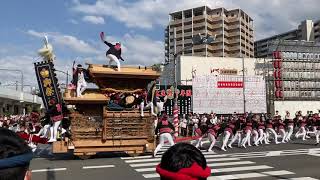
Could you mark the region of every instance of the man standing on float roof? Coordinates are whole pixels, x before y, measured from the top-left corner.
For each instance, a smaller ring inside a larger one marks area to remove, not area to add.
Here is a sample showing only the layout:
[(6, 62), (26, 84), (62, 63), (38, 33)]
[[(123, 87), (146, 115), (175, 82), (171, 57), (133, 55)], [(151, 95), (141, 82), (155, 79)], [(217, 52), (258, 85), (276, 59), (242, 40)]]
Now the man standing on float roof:
[(100, 35), (101, 40), (108, 46), (109, 46), (109, 50), (106, 52), (106, 56), (109, 60), (109, 66), (110, 68), (111, 64), (112, 61), (116, 62), (118, 70), (119, 72), (120, 70), (120, 64), (119, 59), (123, 61), (125, 60), (121, 57), (121, 44), (118, 42), (114, 45), (106, 41), (105, 38), (104, 32), (101, 32)]

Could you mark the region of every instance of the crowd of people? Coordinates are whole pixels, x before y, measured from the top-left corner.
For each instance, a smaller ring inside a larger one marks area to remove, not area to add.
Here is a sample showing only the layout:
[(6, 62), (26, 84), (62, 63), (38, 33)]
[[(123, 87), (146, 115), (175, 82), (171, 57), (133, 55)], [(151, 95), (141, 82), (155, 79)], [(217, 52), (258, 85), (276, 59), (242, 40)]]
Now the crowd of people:
[[(235, 142), (238, 147), (246, 148), (249, 146), (258, 146), (262, 144), (270, 144), (272, 141), (276, 144), (283, 143), (287, 143), (295, 139), (301, 138), (304, 141), (313, 137), (315, 137), (316, 141), (315, 145), (318, 145), (320, 140), (320, 117), (318, 113), (312, 114), (307, 114), (303, 115), (301, 111), (296, 112), (293, 117), (287, 110), (285, 117), (281, 117), (277, 110), (275, 114), (272, 118), (270, 114), (251, 114), (253, 113), (239, 114), (235, 113), (227, 116), (218, 116), (214, 113), (201, 115), (197, 114), (190, 114), (186, 117), (184, 114), (180, 119), (179, 128), (179, 136), (193, 136), (197, 137), (196, 140), (195, 147), (200, 148), (202, 147), (202, 142), (204, 138), (208, 138), (210, 142), (210, 147), (206, 150), (211, 151), (216, 144), (217, 139), (221, 137), (222, 141), (221, 150), (227, 151), (227, 148), (233, 148)], [(163, 121), (167, 121), (167, 117), (165, 116), (159, 120), (161, 121), (156, 130), (156, 134), (160, 135), (166, 132), (166, 136), (162, 138), (168, 139), (168, 134), (170, 128), (173, 132), (175, 130), (172, 124), (167, 126), (160, 123)], [(165, 141), (160, 139), (160, 142), (154, 154), (154, 157)], [(172, 145), (171, 138), (168, 142)], [(166, 131), (160, 129), (162, 128)]]
[(37, 144), (46, 144), (54, 139), (55, 141), (62, 136), (65, 136), (69, 133), (64, 129), (68, 130), (69, 122), (63, 118), (61, 125), (58, 126), (59, 129), (55, 130), (54, 122), (50, 116), (49, 111), (43, 115), (36, 111), (34, 111), (29, 114), (24, 115), (20, 115), (0, 116), (0, 128), (8, 129), (16, 133), (20, 137), (26, 141), (34, 152), (37, 148)]

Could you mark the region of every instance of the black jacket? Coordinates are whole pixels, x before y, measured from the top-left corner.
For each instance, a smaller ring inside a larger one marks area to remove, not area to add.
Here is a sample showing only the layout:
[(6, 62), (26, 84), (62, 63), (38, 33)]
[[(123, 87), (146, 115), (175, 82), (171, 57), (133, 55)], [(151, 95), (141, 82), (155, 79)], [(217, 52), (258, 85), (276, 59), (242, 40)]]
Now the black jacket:
[(156, 129), (155, 130), (155, 134), (161, 133), (159, 134), (165, 133), (169, 133), (174, 131), (175, 129), (172, 123), (168, 121), (160, 121), (157, 125)]
[(114, 47), (116, 46), (106, 41), (104, 41), (105, 44), (110, 47), (108, 51), (106, 52), (107, 56), (109, 54), (115, 55), (117, 58), (122, 60), (123, 62), (124, 60), (121, 56), (121, 49), (118, 50)]

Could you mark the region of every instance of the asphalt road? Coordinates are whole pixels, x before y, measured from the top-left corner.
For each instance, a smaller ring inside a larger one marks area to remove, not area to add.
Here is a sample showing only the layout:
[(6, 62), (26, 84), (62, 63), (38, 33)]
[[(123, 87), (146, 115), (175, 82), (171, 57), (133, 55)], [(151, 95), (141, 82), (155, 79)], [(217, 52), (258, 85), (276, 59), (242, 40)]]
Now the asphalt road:
[[(236, 148), (230, 149), (226, 152), (220, 151), (219, 148), (215, 148), (215, 153), (203, 151), (208, 163), (212, 170), (212, 175), (208, 180), (225, 179), (271, 179), (313, 180), (320, 179), (320, 146), (314, 146), (314, 139), (306, 141), (295, 141), (294, 143), (282, 144), (277, 145), (273, 144), (254, 147), (249, 147), (246, 149)], [(85, 160), (79, 160), (69, 156), (61, 156), (57, 159), (37, 158), (32, 161), (31, 166), (33, 180), (68, 180), (72, 179), (81, 180), (98, 180), (102, 179), (115, 180), (140, 180), (144, 179), (159, 180), (159, 178), (155, 171), (155, 167), (160, 161), (162, 151), (155, 159), (148, 155), (133, 158), (131, 157), (120, 157), (122, 154), (105, 154), (99, 155), (93, 159)], [(208, 143), (203, 146), (207, 147)], [(167, 147), (162, 149), (165, 151)]]

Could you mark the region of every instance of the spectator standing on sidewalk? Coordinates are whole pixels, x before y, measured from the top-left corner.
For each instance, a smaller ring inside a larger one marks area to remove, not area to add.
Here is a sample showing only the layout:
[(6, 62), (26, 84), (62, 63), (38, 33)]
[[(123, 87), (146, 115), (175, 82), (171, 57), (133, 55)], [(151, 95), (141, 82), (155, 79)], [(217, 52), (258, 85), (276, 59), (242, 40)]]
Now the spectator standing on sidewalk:
[(180, 124), (181, 134), (179, 135), (183, 136), (187, 136), (187, 120), (185, 116), (185, 114), (183, 114), (182, 118), (180, 120)]

